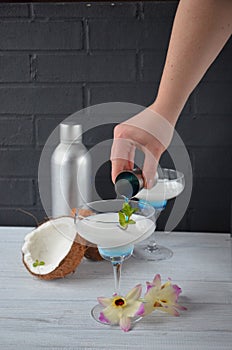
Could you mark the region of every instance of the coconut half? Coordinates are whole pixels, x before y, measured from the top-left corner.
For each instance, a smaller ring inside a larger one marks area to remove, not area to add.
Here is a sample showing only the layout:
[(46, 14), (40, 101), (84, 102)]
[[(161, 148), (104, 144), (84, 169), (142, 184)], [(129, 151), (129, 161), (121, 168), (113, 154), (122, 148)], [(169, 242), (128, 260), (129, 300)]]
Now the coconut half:
[(24, 244), (22, 248), (23, 262), (30, 273), (44, 280), (51, 280), (57, 278), (63, 278), (68, 274), (75, 271), (75, 270), (80, 263), (84, 255), (86, 248), (84, 239), (82, 244), (79, 238), (77, 243), (76, 237), (77, 235), (73, 217), (60, 217), (48, 221), (41, 225), (30, 233), (26, 235)]

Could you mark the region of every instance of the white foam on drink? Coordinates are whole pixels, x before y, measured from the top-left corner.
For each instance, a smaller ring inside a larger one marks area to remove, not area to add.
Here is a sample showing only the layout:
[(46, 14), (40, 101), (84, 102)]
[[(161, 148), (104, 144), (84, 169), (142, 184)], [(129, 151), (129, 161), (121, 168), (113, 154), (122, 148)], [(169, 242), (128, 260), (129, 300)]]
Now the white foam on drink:
[(180, 183), (174, 180), (168, 181), (170, 180), (159, 180), (156, 185), (152, 188), (148, 190), (149, 189), (142, 189), (136, 196), (137, 198), (152, 202), (153, 201), (162, 201), (177, 197), (183, 190), (184, 188), (183, 184)]
[(136, 243), (148, 237), (154, 232), (155, 228), (155, 223), (150, 219), (145, 218), (139, 215), (133, 214), (131, 218), (137, 223), (133, 224), (129, 224), (127, 229), (123, 230), (119, 225), (118, 213), (104, 213), (102, 214), (97, 214), (78, 221), (76, 225), (77, 231), (82, 237), (90, 242), (98, 245), (103, 248), (111, 248), (123, 246), (132, 243)]

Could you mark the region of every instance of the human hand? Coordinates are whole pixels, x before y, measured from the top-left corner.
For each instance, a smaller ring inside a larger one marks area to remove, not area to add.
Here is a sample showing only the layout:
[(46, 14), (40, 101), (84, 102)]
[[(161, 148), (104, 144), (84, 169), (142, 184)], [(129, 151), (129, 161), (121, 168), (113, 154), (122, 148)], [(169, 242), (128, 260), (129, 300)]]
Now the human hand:
[(144, 187), (147, 188), (151, 188), (154, 184), (156, 172), (159, 160), (162, 154), (168, 146), (171, 140), (173, 134), (174, 128), (168, 121), (149, 107), (140, 113), (115, 127), (114, 132), (114, 139), (111, 151), (112, 174), (112, 180), (114, 183), (118, 174), (124, 170), (132, 170), (134, 167), (134, 160), (136, 148), (141, 150), (145, 156), (143, 167), (143, 177), (145, 182)]

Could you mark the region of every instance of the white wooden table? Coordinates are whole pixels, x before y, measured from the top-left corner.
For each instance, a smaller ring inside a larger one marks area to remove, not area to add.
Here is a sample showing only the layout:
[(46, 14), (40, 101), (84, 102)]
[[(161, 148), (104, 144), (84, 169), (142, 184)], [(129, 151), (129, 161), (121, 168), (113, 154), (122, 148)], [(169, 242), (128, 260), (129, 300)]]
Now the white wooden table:
[(124, 263), (122, 278), (122, 292), (126, 292), (138, 283), (143, 283), (145, 292), (145, 284), (147, 280), (151, 281), (156, 273), (160, 273), (164, 281), (169, 277), (182, 287), (183, 292), (179, 300), (181, 304), (187, 307), (188, 311), (182, 312), (180, 317), (174, 317), (159, 313), (154, 313), (135, 325), (129, 333), (123, 333), (119, 328), (99, 324), (90, 317), (90, 310), (96, 303), (96, 296), (110, 296), (113, 289), (113, 276), (110, 264), (105, 261), (96, 263), (84, 260), (79, 267), (76, 273), (64, 279), (47, 282), (36, 279), (27, 272), (21, 261), (21, 248), (25, 234), (32, 229), (28, 228), (7, 228), (1, 227), (0, 232), (0, 350), (17, 349), (120, 349), (194, 350), (232, 349), (232, 253), (230, 236), (225, 234), (187, 233), (157, 234), (157, 241), (171, 248), (174, 253), (173, 257), (169, 260), (157, 262), (142, 262), (132, 258)]

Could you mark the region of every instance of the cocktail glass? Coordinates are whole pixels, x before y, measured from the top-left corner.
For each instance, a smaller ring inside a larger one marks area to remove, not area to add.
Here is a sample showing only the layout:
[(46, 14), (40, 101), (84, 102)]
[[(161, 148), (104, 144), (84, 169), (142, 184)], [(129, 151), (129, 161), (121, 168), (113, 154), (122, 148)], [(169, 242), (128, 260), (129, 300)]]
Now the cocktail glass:
[[(122, 208), (124, 200), (118, 199), (114, 199), (112, 200), (103, 200), (89, 203), (79, 209), (87, 209), (91, 211), (91, 215), (86, 217), (79, 215), (76, 222), (77, 231), (80, 236), (89, 242), (97, 245), (100, 255), (106, 260), (110, 261), (112, 264), (114, 275), (114, 295), (120, 295), (120, 290), (121, 270), (123, 261), (127, 259), (132, 255), (135, 243), (137, 243), (144, 239), (148, 238), (155, 230), (155, 209), (147, 203), (141, 203), (137, 201), (130, 201), (129, 203), (132, 208), (136, 208), (137, 210), (131, 217), (135, 222), (135, 224), (129, 224), (126, 229), (122, 228), (119, 223), (118, 213)], [(103, 307), (97, 304), (92, 310), (91, 314), (95, 320), (101, 323), (106, 323), (100, 321), (99, 317)], [(140, 316), (133, 321), (136, 321), (142, 317)], [(79, 210), (80, 214), (84, 210)]]
[[(155, 217), (157, 221), (160, 214), (165, 208), (168, 200), (176, 197), (180, 195), (184, 188), (185, 184), (184, 174), (178, 171), (170, 169), (163, 169), (159, 174), (159, 178), (157, 183), (152, 190), (147, 190), (143, 189), (137, 196), (137, 197), (141, 203), (148, 203), (156, 209)], [(161, 245), (157, 244), (153, 234), (149, 239), (149, 241), (145, 240), (136, 246), (133, 252), (133, 256), (138, 259), (150, 261), (166, 260), (172, 257), (173, 253), (170, 249)]]

